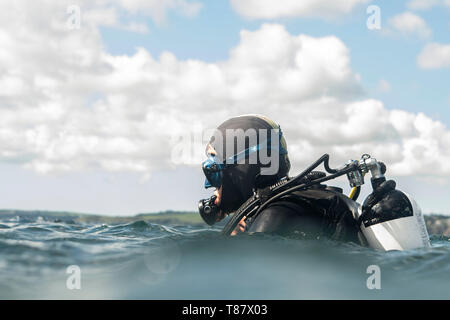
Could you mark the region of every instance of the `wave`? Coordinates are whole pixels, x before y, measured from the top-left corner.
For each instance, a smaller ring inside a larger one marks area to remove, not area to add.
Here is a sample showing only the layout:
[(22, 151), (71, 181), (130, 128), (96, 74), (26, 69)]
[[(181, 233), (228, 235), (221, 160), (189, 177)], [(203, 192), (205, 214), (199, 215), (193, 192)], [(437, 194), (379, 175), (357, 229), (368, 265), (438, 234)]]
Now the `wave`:
[[(245, 234), (230, 238), (220, 236), (220, 228), (209, 228), (193, 225), (166, 225), (140, 220), (113, 225), (59, 220), (45, 216), (32, 218), (10, 217), (0, 220), (0, 299), (34, 299), (228, 299), (388, 299), (419, 298), (450, 299), (448, 276), (450, 269), (450, 238), (443, 235), (431, 236), (432, 248), (398, 252), (381, 252), (349, 243), (342, 243), (324, 239), (318, 240), (304, 240), (264, 234), (252, 235)], [(69, 290), (66, 285), (68, 277), (67, 268), (74, 265), (80, 266), (82, 290)], [(367, 267), (377, 265), (381, 271), (381, 290), (369, 290), (366, 283), (369, 276)]]

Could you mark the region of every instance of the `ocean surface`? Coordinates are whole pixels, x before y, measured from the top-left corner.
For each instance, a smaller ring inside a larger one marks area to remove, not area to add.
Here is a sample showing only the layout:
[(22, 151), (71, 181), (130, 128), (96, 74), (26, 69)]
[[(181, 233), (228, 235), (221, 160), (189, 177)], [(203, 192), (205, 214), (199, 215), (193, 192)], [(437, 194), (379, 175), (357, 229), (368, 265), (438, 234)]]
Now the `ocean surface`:
[[(230, 238), (221, 237), (219, 228), (152, 224), (142, 221), (118, 225), (76, 223), (69, 220), (65, 222), (40, 216), (32, 218), (17, 217), (0, 219), (0, 299), (7, 299), (450, 299), (450, 239), (443, 236), (431, 236), (432, 248), (402, 252), (380, 252), (353, 244), (336, 242), (328, 240), (305, 240), (266, 235), (242, 235)], [(374, 283), (373, 266), (379, 270), (379, 289), (369, 289)]]

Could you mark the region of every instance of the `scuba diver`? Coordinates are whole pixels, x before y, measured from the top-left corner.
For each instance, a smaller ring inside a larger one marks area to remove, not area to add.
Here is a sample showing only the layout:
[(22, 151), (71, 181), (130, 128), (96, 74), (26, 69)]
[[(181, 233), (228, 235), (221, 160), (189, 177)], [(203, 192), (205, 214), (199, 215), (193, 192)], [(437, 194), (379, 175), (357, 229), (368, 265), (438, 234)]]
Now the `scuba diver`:
[[(201, 165), (206, 178), (204, 188), (215, 188), (212, 198), (199, 200), (199, 213), (207, 224), (212, 225), (231, 215), (222, 232), (225, 235), (235, 235), (242, 232), (253, 233), (263, 232), (309, 239), (327, 238), (340, 241), (348, 241), (382, 250), (402, 250), (430, 246), (429, 239), (422, 213), (416, 202), (408, 195), (396, 189), (396, 182), (385, 179), (386, 165), (365, 154), (360, 160), (352, 160), (339, 169), (331, 169), (328, 163), (330, 157), (326, 154), (297, 176), (293, 177), (289, 176), (290, 166), (286, 140), (279, 125), (267, 117), (259, 115), (243, 115), (226, 120), (217, 129), (207, 145), (206, 152), (207, 159)], [(346, 174), (353, 190), (349, 196), (344, 195), (341, 188), (330, 186), (323, 183)], [(373, 191), (361, 205), (356, 201), (364, 181), (364, 176), (370, 173)], [(322, 164), (327, 173), (320, 171), (312, 171)]]

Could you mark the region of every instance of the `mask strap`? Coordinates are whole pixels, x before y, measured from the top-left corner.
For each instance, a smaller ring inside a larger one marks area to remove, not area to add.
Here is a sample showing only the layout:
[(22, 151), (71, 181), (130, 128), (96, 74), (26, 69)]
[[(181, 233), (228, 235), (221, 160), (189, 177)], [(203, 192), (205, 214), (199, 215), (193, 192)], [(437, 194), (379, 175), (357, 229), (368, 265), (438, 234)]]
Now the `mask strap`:
[[(267, 144), (271, 143), (271, 138), (268, 138), (266, 141), (255, 146), (253, 146), (242, 151), (237, 154), (226, 159), (223, 163), (224, 165), (231, 164), (236, 164), (241, 160), (246, 158), (251, 154), (267, 148)], [(279, 154), (281, 155), (288, 154), (287, 150), (281, 145), (281, 141), (283, 134), (281, 130), (281, 128), (278, 124), (279, 136), (279, 147), (277, 148), (273, 148), (269, 145), (268, 150), (279, 150)], [(231, 163), (227, 163), (230, 162), (231, 160)]]

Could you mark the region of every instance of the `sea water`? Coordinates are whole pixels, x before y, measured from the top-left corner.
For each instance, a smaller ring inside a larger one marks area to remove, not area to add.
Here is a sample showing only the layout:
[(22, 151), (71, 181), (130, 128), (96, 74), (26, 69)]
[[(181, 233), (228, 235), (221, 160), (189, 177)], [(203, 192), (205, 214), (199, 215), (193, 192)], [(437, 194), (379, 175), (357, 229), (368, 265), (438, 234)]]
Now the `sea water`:
[(65, 222), (43, 216), (35, 218), (0, 218), (0, 299), (7, 299), (450, 299), (450, 239), (443, 236), (431, 236), (431, 249), (422, 249), (400, 252), (382, 252), (350, 243), (342, 243), (324, 239), (316, 240), (306, 240), (270, 235), (250, 235), (244, 234), (234, 237), (221, 237), (219, 228), (152, 224), (142, 221), (118, 225), (76, 223), (69, 220)]

